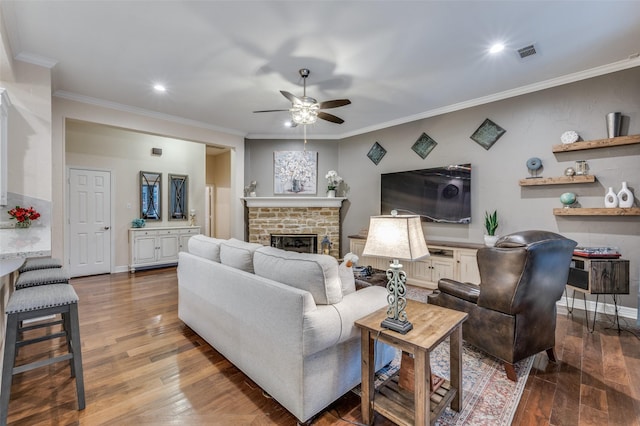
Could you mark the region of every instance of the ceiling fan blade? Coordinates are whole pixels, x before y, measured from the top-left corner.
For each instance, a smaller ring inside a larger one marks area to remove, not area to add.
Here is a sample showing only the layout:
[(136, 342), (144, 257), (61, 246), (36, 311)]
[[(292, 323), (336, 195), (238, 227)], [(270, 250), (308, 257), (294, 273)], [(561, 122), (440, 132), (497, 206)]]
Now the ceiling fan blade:
[(274, 112), (289, 111), (289, 109), (273, 109), (271, 110), (265, 110), (253, 111), (253, 113), (259, 113), (270, 112)]
[(320, 109), (326, 109), (335, 108), (351, 104), (351, 101), (348, 99), (336, 99), (338, 100), (333, 100), (321, 102), (319, 105), (320, 105)]
[(335, 123), (340, 124), (344, 123), (344, 120), (334, 115), (325, 112), (319, 111), (317, 115), (321, 119)]
[(302, 100), (289, 92), (280, 90), (282, 91), (279, 92), (284, 96), (293, 104), (301, 104), (303, 103)]

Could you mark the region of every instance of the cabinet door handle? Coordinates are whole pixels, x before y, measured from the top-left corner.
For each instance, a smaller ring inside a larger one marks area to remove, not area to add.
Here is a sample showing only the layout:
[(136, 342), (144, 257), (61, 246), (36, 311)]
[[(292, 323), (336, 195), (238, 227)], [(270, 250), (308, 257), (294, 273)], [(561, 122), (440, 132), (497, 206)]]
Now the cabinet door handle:
[(110, 226), (106, 226), (105, 225), (104, 230), (109, 230), (110, 228)]

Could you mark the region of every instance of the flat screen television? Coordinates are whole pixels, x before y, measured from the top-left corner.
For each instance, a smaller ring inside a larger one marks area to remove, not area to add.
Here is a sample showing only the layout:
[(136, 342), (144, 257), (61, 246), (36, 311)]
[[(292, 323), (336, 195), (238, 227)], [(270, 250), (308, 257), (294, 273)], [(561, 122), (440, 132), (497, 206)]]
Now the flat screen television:
[(462, 164), (424, 169), (381, 174), (381, 214), (389, 214), (393, 210), (397, 210), (399, 214), (416, 214), (421, 216), (425, 221), (458, 224), (469, 224), (471, 220), (471, 164)]

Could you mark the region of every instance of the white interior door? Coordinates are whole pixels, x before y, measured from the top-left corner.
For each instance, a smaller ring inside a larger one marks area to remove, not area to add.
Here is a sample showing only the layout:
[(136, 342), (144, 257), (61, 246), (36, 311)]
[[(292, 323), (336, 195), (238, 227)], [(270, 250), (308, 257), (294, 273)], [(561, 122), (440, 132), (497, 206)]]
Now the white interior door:
[(71, 276), (80, 276), (110, 273), (111, 269), (111, 174), (107, 171), (102, 171), (78, 169), (69, 169), (69, 202), (68, 206), (69, 218), (69, 272)]

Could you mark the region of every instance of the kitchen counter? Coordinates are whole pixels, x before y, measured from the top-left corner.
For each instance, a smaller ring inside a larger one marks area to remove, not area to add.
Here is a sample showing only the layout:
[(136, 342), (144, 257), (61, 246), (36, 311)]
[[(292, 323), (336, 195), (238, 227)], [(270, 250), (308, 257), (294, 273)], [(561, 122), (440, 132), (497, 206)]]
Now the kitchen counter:
[(0, 276), (8, 274), (19, 268), (26, 258), (35, 257), (43, 257), (51, 255), (51, 229), (47, 226), (38, 226), (36, 225), (26, 229), (20, 228), (14, 228), (0, 229)]

